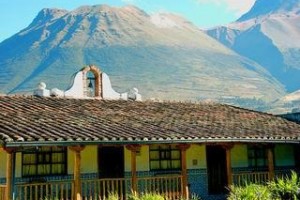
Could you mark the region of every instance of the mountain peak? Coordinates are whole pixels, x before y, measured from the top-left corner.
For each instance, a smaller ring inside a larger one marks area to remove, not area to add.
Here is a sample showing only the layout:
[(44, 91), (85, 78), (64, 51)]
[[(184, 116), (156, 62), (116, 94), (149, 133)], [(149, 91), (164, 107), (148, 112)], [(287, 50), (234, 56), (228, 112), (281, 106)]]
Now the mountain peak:
[(133, 6), (134, 5), (129, 5), (121, 7), (115, 7), (105, 4), (98, 4), (100, 5), (86, 6), (82, 6), (70, 12), (74, 15), (81, 15), (81, 14), (85, 15), (88, 13), (94, 14), (97, 13), (105, 13), (110, 12), (115, 13), (121, 10), (125, 12), (132, 13), (145, 14), (145, 12), (137, 7)]
[(299, 14), (300, 10), (300, 0), (256, 0), (255, 4), (254, 5), (250, 10), (250, 11), (240, 17), (237, 21), (242, 22), (240, 21), (245, 21), (250, 19), (260, 17), (266, 15), (272, 14), (283, 13), (285, 14), (290, 12), (294, 13)]
[(52, 20), (60, 17), (68, 13), (68, 11), (63, 9), (49, 8), (45, 8), (41, 10), (35, 18), (32, 23), (32, 25), (39, 25), (43, 24)]

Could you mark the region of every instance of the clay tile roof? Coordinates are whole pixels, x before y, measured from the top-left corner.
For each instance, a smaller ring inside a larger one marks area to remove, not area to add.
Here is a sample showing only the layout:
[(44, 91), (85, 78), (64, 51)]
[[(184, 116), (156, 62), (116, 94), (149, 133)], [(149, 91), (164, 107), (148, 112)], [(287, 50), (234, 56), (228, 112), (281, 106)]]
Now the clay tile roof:
[(172, 103), (120, 101), (110, 101), (87, 99), (43, 98), (35, 97), (13, 96), (0, 96), (0, 145), (4, 146), (35, 145), (46, 145), (55, 144), (59, 145), (118, 143), (150, 143), (193, 142), (293, 142), (298, 143), (300, 140), (300, 125), (276, 116), (234, 107), (226, 105), (214, 104)]

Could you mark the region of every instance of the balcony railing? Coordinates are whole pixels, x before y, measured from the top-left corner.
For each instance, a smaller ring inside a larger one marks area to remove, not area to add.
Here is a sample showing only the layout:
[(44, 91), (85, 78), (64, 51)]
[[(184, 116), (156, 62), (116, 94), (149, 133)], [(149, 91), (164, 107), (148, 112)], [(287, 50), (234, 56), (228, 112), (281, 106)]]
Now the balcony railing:
[[(21, 200), (39, 200), (50, 199), (69, 200), (73, 199), (74, 188), (74, 184), (71, 180), (69, 181), (57, 181), (37, 183), (27, 183), (17, 184), (15, 188), (15, 195), (16, 199)], [(113, 195), (117, 196), (121, 200), (126, 200), (126, 195), (131, 194), (131, 185), (132, 187), (131, 179), (119, 178), (113, 179), (108, 179), (81, 180), (81, 192), (83, 200), (102, 200), (107, 199), (109, 195)], [(141, 177), (137, 178), (137, 185), (138, 187), (136, 192), (139, 194), (150, 193), (154, 193), (162, 195), (167, 199), (180, 199), (182, 192), (182, 176), (178, 175), (169, 175), (167, 176)], [(4, 195), (6, 186), (0, 186), (0, 200), (4, 200)]]
[(106, 199), (110, 195), (116, 195), (121, 200), (125, 200), (126, 188), (126, 184), (129, 180), (125, 181), (127, 180), (124, 178), (119, 178), (113, 179), (109, 178), (111, 179), (104, 179), (86, 180), (82, 180), (82, 199), (85, 200), (102, 200)]
[(236, 185), (243, 185), (251, 183), (258, 183), (262, 184), (267, 182), (269, 179), (269, 173), (267, 172), (240, 172), (238, 173), (234, 173), (233, 176), (233, 183)]
[(4, 200), (5, 199), (5, 195), (6, 185), (0, 185), (0, 200)]
[(159, 194), (163, 196), (167, 199), (180, 199), (182, 192), (182, 176), (180, 175), (167, 175), (169, 176), (150, 177), (146, 177), (138, 178), (138, 193), (154, 193)]
[[(131, 190), (131, 179), (120, 178), (116, 179), (108, 179), (86, 180), (82, 180), (82, 200), (101, 200), (106, 199), (110, 195), (116, 195), (119, 199), (124, 200), (126, 199), (126, 195), (130, 195), (132, 191)], [(176, 175), (176, 176), (147, 177), (137, 178), (137, 183), (138, 187), (136, 192), (139, 194), (148, 193), (153, 193), (160, 194), (164, 196), (169, 199), (177, 199), (181, 196), (182, 180), (181, 176)]]
[(18, 184), (17, 183), (16, 190), (16, 199), (21, 200), (30, 200), (53, 199), (68, 200), (73, 199), (73, 182), (71, 181), (54, 181), (52, 182), (40, 183)]

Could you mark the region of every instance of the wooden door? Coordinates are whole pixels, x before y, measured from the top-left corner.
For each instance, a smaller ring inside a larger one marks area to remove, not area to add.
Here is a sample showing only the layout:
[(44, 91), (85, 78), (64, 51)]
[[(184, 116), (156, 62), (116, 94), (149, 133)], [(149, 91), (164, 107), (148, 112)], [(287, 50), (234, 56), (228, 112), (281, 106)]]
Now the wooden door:
[(208, 182), (208, 190), (209, 194), (222, 194), (226, 192), (227, 180), (226, 159), (226, 150), (220, 146), (207, 146), (206, 149), (207, 164)]
[(124, 176), (124, 148), (122, 147), (100, 147), (98, 150), (98, 157), (99, 177), (102, 178), (123, 178)]

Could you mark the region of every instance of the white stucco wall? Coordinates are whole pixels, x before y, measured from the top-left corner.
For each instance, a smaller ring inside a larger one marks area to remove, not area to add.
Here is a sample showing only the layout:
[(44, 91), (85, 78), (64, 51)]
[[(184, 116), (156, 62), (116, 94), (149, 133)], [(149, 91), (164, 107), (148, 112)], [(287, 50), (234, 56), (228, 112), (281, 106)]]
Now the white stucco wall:
[(102, 85), (103, 99), (108, 99), (115, 100), (122, 99), (126, 100), (127, 98), (127, 93), (125, 93), (121, 94), (115, 91), (112, 87), (111, 82), (108, 75), (106, 73), (102, 73)]
[(65, 91), (65, 97), (78, 98), (83, 98), (84, 96), (84, 90), (83, 75), (83, 71), (82, 73), (81, 71), (77, 73), (74, 78), (73, 84), (69, 90)]

